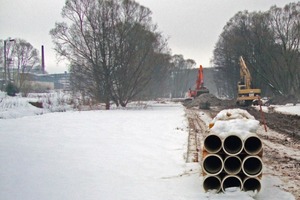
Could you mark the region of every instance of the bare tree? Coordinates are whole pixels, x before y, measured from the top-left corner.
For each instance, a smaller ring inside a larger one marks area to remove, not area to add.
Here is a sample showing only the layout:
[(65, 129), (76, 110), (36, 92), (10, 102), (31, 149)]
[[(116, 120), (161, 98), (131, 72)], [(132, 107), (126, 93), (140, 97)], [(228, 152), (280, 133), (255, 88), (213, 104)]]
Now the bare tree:
[(214, 51), (214, 63), (224, 75), (223, 76), (224, 81), (219, 83), (229, 83), (225, 85), (230, 86), (229, 92), (234, 91), (235, 85), (238, 80), (238, 75), (239, 67), (237, 63), (239, 55), (244, 56), (252, 76), (254, 85), (262, 89), (263, 94), (267, 95), (269, 93), (289, 95), (299, 95), (299, 56), (300, 24), (299, 19), (300, 3), (292, 3), (287, 5), (283, 8), (273, 7), (267, 12), (256, 12), (250, 13), (246, 11), (237, 13), (225, 26)]
[(170, 91), (170, 84), (169, 86), (170, 80), (170, 73), (172, 66), (171, 61), (170, 63), (171, 58), (171, 54), (155, 54), (152, 58), (151, 60), (153, 63), (154, 68), (152, 73), (152, 77), (148, 85), (138, 94), (137, 98), (145, 100), (146, 99), (153, 99), (165, 97), (169, 97)]
[[(28, 72), (39, 63), (38, 51), (28, 42), (26, 40), (17, 38), (15, 39), (10, 39), (10, 38), (5, 40), (5, 54), (6, 62), (4, 62), (4, 59), (2, 54), (1, 53), (0, 59), (1, 63), (6, 63), (2, 65), (5, 67), (5, 75), (3, 75), (7, 77), (4, 79), (10, 82), (14, 82), (14, 85), (20, 89), (18, 90), (22, 90), (23, 83), (27, 80), (28, 76)], [(4, 52), (3, 46), (0, 45), (0, 49)]]
[[(195, 81), (190, 82), (190, 76), (192, 72), (191, 68), (194, 68), (196, 64), (194, 60), (190, 59), (184, 59), (184, 55), (173, 55), (171, 60), (172, 66), (170, 73), (170, 78), (171, 91), (172, 97), (184, 97), (185, 93), (189, 90), (188, 89), (194, 86)], [(197, 74), (197, 72), (196, 72), (192, 80), (196, 80)]]
[[(121, 13), (129, 20), (127, 20), (118, 24), (116, 39), (119, 42), (114, 46), (114, 50), (116, 59), (115, 66), (117, 66), (113, 72), (112, 80), (113, 82), (113, 98), (118, 101), (116, 103), (124, 106), (146, 87), (146, 86), (152, 78), (157, 61), (154, 60), (158, 53), (159, 55), (165, 47), (165, 42), (160, 33), (155, 32), (156, 26), (151, 26), (149, 19), (151, 11), (143, 7), (139, 8), (138, 4), (128, 1), (126, 1)], [(136, 12), (140, 10), (138, 15), (134, 17), (134, 11)], [(137, 21), (139, 23), (132, 23), (131, 20)], [(144, 18), (146, 22), (143, 22)]]
[(23, 39), (15, 39), (14, 47), (12, 55), (14, 57), (16, 66), (17, 68), (16, 75), (14, 75), (16, 80), (14, 81), (16, 82), (19, 89), (20, 89), (21, 91), (25, 81), (28, 80), (29, 74), (29, 73), (36, 65), (40, 63), (39, 54), (37, 49), (33, 47), (30, 43)]
[(287, 5), (283, 8), (279, 8), (275, 6), (271, 7), (269, 12), (270, 20), (270, 26), (274, 34), (274, 39), (277, 44), (280, 45), (280, 49), (278, 49), (279, 57), (274, 57), (277, 67), (278, 72), (282, 77), (279, 81), (281, 82), (280, 87), (281, 91), (285, 94), (300, 95), (300, 91), (299, 87), (300, 83), (300, 71), (299, 67), (300, 47), (300, 2), (296, 3), (291, 3)]
[[(0, 47), (3, 53), (1, 55), (0, 59), (3, 64), (3, 82), (2, 86), (7, 86), (7, 80), (10, 80), (9, 66), (13, 64), (13, 56), (12, 58), (13, 46), (14, 40), (10, 38), (6, 39), (3, 42), (1, 41), (1, 47)], [(2, 89), (4, 89), (3, 87)], [(3, 47), (2, 45), (3, 44)]]
[(214, 52), (214, 66), (218, 69), (218, 73), (215, 74), (215, 80), (220, 93), (219, 95), (226, 93), (229, 98), (236, 96), (236, 91), (237, 83), (239, 79), (239, 70), (238, 59), (241, 54), (244, 56), (247, 52), (247, 41), (245, 40), (245, 36), (247, 32), (247, 26), (248, 22), (247, 18), (248, 12), (238, 12), (226, 25), (223, 30), (215, 47)]
[(155, 53), (159, 52), (163, 50), (161, 35), (157, 32), (155, 32), (156, 26), (151, 24), (151, 14), (150, 10), (131, 0), (67, 0), (62, 12), (62, 16), (68, 19), (70, 26), (65, 23), (56, 23), (55, 28), (50, 31), (58, 55), (64, 57), (70, 61), (73, 80), (84, 81), (88, 83), (82, 83), (78, 89), (74, 84), (75, 89), (83, 90), (93, 98), (98, 101), (105, 103), (108, 110), (111, 100), (124, 106), (139, 92), (144, 85), (148, 83), (151, 76), (152, 65), (150, 65), (150, 57)]
[[(0, 59), (1, 67), (4, 67), (3, 64), (4, 66), (3, 62), (3, 58), (4, 60), (3, 55), (4, 54), (0, 53)], [(0, 52), (4, 52), (3, 48), (2, 44), (3, 46), (3, 41), (4, 40), (0, 39)]]

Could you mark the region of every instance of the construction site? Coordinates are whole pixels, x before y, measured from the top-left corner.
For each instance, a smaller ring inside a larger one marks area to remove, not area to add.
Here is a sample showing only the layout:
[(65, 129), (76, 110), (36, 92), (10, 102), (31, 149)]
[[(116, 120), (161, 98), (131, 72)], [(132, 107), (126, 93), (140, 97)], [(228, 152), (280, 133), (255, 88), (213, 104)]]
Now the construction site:
[[(205, 191), (214, 190), (218, 192), (223, 191), (231, 187), (238, 187), (245, 191), (251, 190), (259, 192), (262, 188), (261, 177), (265, 175), (273, 175), (278, 177), (284, 182), (284, 186), (278, 186), (294, 195), (296, 199), (300, 199), (300, 194), (299, 190), (300, 186), (300, 116), (277, 112), (275, 111), (273, 106), (264, 102), (260, 99), (261, 93), (260, 89), (251, 87), (251, 76), (244, 61), (241, 56), (240, 60), (241, 68), (241, 80), (238, 84), (238, 98), (229, 100), (219, 99), (214, 95), (209, 93), (209, 90), (204, 86), (202, 66), (199, 69), (195, 89), (188, 91), (187, 98), (182, 102), (186, 109), (186, 114), (189, 125), (189, 136), (187, 162), (199, 162), (202, 169), (202, 174), (204, 178), (203, 185)], [(290, 103), (296, 105), (295, 99), (283, 98), (274, 99), (272, 103), (279, 104), (285, 104)], [(254, 127), (249, 127), (253, 120), (258, 123)], [(215, 127), (218, 123), (219, 128)]]
[[(300, 200), (300, 179), (299, 168), (300, 148), (299, 137), (300, 123), (299, 116), (279, 112), (275, 104), (286, 104), (295, 100), (280, 98), (268, 105), (259, 96), (249, 95), (253, 102), (258, 101), (259, 105), (237, 104), (237, 99), (219, 99), (204, 83), (203, 69), (199, 66), (195, 88), (191, 87), (185, 99), (173, 99), (177, 104), (167, 99), (136, 103), (125, 109), (116, 108), (109, 112), (104, 111), (105, 104), (101, 109), (86, 110), (69, 106), (65, 93), (49, 94), (43, 98), (38, 94), (33, 94), (27, 98), (6, 96), (2, 93), (0, 118), (1, 126), (1, 157), (3, 183), (10, 183), (2, 186), (1, 195), (6, 199), (47, 199), (50, 194), (61, 194), (60, 199), (76, 199), (78, 190), (97, 198), (105, 193), (105, 199), (131, 199), (133, 193), (139, 199), (170, 199), (275, 199)], [(291, 103), (290, 108), (300, 108), (300, 103), (295, 106)], [(33, 104), (33, 99), (41, 102), (41, 104)], [(82, 191), (82, 182), (86, 182), (86, 187)], [(247, 95), (242, 84), (243, 95)], [(94, 186), (102, 189), (94, 191)], [(69, 188), (64, 188), (65, 185), (73, 185)]]

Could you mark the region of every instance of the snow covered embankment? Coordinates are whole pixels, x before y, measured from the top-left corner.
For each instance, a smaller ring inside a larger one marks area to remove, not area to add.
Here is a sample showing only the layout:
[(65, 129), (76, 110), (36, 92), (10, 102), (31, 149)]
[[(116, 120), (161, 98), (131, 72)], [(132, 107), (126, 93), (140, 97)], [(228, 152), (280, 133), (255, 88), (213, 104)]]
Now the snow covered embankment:
[[(72, 101), (70, 96), (61, 92), (50, 93), (36, 94), (29, 94), (28, 97), (23, 97), (19, 96), (11, 97), (7, 95), (3, 92), (0, 92), (0, 119), (7, 119), (24, 117), (25, 116), (40, 115), (53, 112), (61, 112), (73, 109), (70, 103)], [(39, 104), (43, 107), (41, 108), (36, 107), (31, 104)]]

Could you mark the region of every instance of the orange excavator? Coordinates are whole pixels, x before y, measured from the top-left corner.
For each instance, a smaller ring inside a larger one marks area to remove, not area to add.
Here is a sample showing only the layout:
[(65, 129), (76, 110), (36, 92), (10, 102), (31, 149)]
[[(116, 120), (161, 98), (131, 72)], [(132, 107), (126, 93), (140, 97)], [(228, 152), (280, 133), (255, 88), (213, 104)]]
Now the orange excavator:
[(200, 95), (205, 93), (209, 93), (209, 91), (205, 86), (204, 88), (203, 68), (201, 64), (198, 70), (198, 74), (196, 82), (196, 86), (194, 90), (189, 89), (189, 91), (188, 91), (186, 96), (188, 97), (186, 98), (194, 98), (200, 96)]

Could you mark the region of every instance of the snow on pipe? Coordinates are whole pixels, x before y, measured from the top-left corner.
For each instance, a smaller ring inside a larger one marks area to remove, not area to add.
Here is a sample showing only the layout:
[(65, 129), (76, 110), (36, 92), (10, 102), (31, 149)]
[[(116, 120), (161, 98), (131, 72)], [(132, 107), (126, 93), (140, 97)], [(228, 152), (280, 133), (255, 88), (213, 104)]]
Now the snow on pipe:
[(209, 134), (209, 135), (205, 137), (204, 142), (204, 148), (205, 148), (207, 152), (211, 153), (215, 153), (219, 152), (222, 148), (222, 143), (221, 139), (218, 135), (214, 134)]
[(251, 177), (257, 176), (261, 174), (263, 165), (262, 162), (261, 158), (258, 156), (248, 156), (244, 158), (242, 165), (242, 169), (245, 175)]
[(255, 191), (259, 192), (261, 189), (261, 183), (260, 179), (259, 179), (256, 177), (247, 177), (243, 182), (243, 190), (246, 191)]
[(237, 156), (229, 156), (225, 158), (224, 163), (224, 169), (227, 174), (237, 174), (241, 171), (242, 167), (242, 160)]
[(203, 187), (205, 191), (213, 190), (217, 190), (215, 191), (218, 192), (221, 190), (221, 179), (217, 176), (206, 176), (205, 178), (204, 176)]
[(205, 173), (209, 175), (218, 175), (223, 170), (224, 164), (223, 160), (222, 159), (219, 155), (215, 154), (208, 154), (204, 159), (202, 163), (202, 168)]
[(247, 136), (244, 141), (244, 149), (247, 154), (252, 155), (256, 155), (260, 153), (261, 151), (262, 153), (262, 142), (260, 138), (256, 135), (254, 134), (250, 134), (252, 135)]
[(236, 187), (240, 188), (242, 190), (243, 185), (242, 181), (240, 177), (236, 175), (227, 175), (227, 177), (226, 175), (222, 181), (221, 186), (222, 184), (222, 191), (225, 192), (227, 188)]
[(228, 135), (223, 141), (222, 146), (225, 153), (231, 156), (233, 156), (239, 154), (243, 149), (243, 145), (244, 145), (243, 141), (240, 136), (234, 135)]

